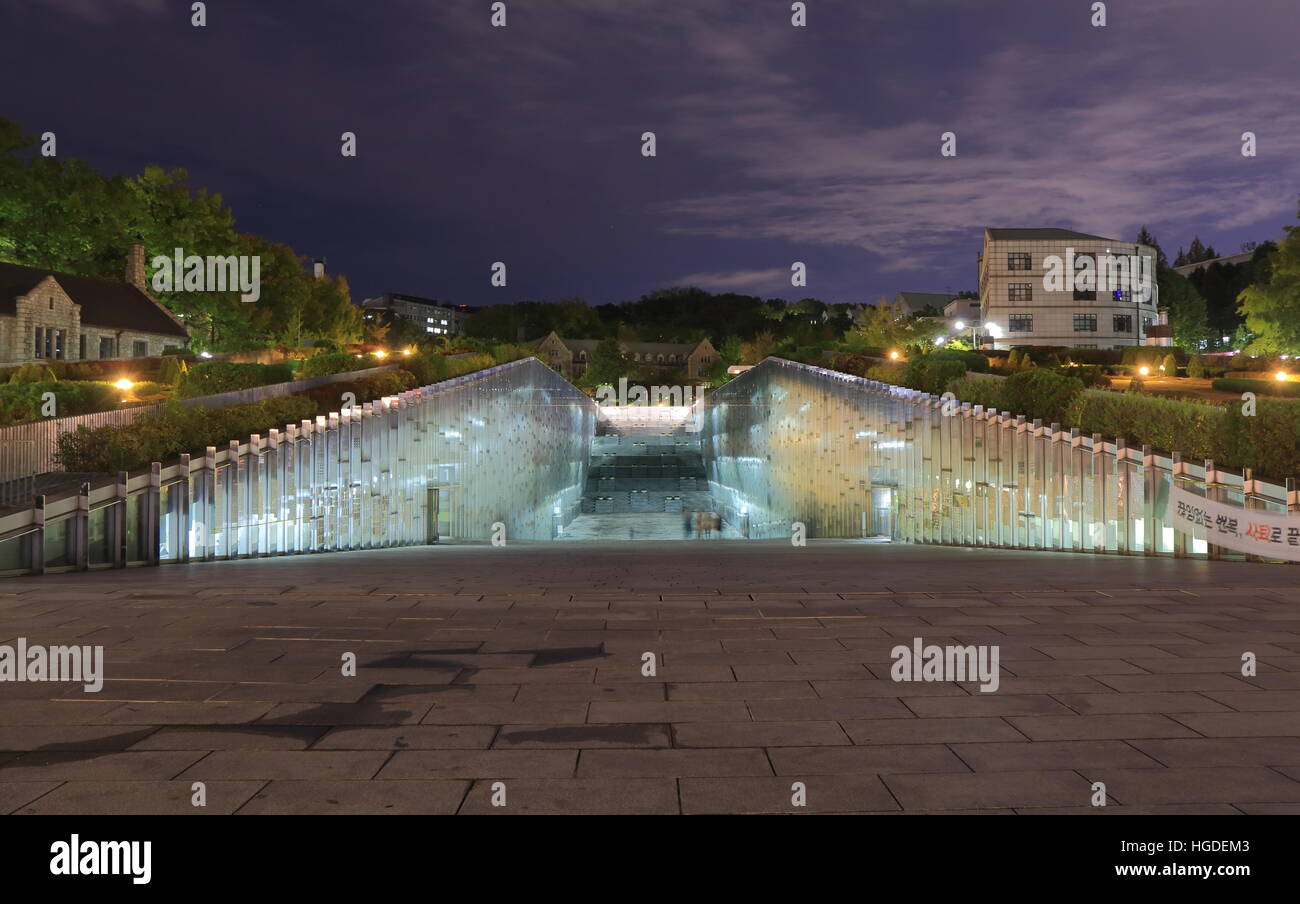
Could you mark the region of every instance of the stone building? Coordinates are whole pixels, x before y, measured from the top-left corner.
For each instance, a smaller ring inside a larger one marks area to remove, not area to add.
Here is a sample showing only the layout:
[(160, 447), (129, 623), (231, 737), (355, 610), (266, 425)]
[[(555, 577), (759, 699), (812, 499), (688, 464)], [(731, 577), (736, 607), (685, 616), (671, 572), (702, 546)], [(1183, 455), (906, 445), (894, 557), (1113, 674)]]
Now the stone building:
[(127, 256), (125, 281), (95, 278), (0, 262), (0, 364), (57, 361), (77, 361), (158, 356), (169, 346), (183, 347), (189, 340), (188, 328), (150, 295), (145, 283), (145, 261), (143, 245), (131, 245)]
[[(707, 337), (695, 343), (659, 343), (619, 341), (620, 352), (633, 364), (666, 370), (685, 367), (689, 379), (703, 380), (709, 367), (720, 359)], [(562, 339), (553, 331), (534, 344), (539, 359), (558, 370), (568, 379), (573, 380), (582, 375), (601, 341), (597, 339)]]

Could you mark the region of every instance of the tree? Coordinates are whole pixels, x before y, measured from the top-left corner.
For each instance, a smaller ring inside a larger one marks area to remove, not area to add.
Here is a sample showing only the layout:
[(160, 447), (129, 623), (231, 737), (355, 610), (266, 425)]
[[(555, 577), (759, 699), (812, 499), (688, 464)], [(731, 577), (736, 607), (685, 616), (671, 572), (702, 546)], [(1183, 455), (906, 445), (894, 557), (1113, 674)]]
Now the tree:
[(1255, 337), (1247, 350), (1256, 354), (1300, 354), (1300, 224), (1284, 227), (1285, 236), (1278, 244), (1275, 251), (1267, 252), (1262, 262), (1266, 265), (1261, 271), (1266, 277), (1244, 289), (1239, 296), (1239, 309), (1245, 318), (1245, 326)]
[(622, 352), (618, 340), (614, 338), (607, 338), (598, 343), (593, 352), (580, 381), (583, 386), (594, 388), (604, 384), (614, 384), (627, 373), (628, 363)]
[(1173, 332), (1174, 344), (1189, 349), (1198, 349), (1208, 336), (1206, 303), (1189, 280), (1170, 268), (1158, 268), (1157, 273), (1158, 296), (1160, 304), (1168, 310), (1169, 322)]
[(1156, 261), (1157, 269), (1168, 266), (1168, 262), (1164, 252), (1155, 237), (1150, 233), (1144, 224), (1140, 229), (1139, 233), (1136, 239), (1136, 243), (1153, 248), (1156, 252)]

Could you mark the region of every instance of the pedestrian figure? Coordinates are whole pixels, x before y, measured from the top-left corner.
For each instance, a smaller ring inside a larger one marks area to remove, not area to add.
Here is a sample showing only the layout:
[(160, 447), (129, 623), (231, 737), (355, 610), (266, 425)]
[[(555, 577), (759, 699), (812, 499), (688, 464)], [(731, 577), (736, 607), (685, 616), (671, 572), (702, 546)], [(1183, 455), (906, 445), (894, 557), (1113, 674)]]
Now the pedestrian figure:
[(696, 538), (701, 537), (704, 527), (704, 511), (699, 511), (694, 513), (692, 521)]
[(692, 525), (693, 513), (691, 509), (683, 507), (682, 512), (682, 529), (684, 538), (690, 538), (692, 534)]

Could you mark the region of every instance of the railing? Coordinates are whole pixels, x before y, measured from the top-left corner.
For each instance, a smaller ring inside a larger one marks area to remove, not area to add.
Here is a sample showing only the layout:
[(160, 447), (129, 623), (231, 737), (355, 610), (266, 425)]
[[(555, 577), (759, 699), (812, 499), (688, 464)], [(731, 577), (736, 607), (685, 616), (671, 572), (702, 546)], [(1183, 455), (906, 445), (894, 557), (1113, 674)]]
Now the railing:
[(33, 456), (34, 440), (15, 439), (6, 441), (0, 439), (0, 508), (30, 504), (34, 492), (35, 472), (30, 463)]
[[(106, 426), (124, 426), (162, 410), (163, 403), (151, 403), (132, 407), (80, 415), (50, 418), (0, 428), (0, 448), (15, 448), (18, 452), (9, 464), (19, 470), (39, 474), (60, 471), (56, 456), (60, 436), (83, 427), (90, 429)], [(394, 369), (401, 365), (393, 364), (383, 366), (204, 396), (181, 400), (180, 404), (190, 407), (220, 407), (281, 397), (332, 383), (356, 379)]]
[(771, 358), (705, 397), (702, 440), (710, 488), (732, 521), (746, 524), (749, 536), (790, 536), (792, 522), (804, 522), (809, 537), (887, 536), (906, 542), (1143, 555), (1300, 560), (1300, 496), (1293, 478), (1284, 487), (1217, 468), (1212, 461), (1195, 462), (1073, 430), (816, 367)]
[(278, 429), (164, 465), (93, 486), (85, 483), (78, 494), (53, 501), (39, 496), (34, 507), (0, 517), (0, 572), (31, 573), (399, 546), (436, 542), (439, 536), (514, 539), (551, 539), (579, 510), (595, 422), (595, 403), (539, 361), (523, 359)]

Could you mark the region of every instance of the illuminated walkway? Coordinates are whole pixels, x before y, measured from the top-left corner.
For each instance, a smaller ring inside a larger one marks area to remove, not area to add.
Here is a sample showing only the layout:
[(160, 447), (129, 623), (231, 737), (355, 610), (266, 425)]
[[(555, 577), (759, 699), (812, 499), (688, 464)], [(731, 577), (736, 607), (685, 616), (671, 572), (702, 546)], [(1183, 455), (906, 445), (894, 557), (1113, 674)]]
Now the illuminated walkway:
[[(0, 586), (0, 631), (6, 642), (103, 644), (108, 678), (101, 694), (33, 682), (0, 688), (0, 807), (6, 812), (190, 812), (193, 781), (205, 782), (211, 813), (790, 812), (791, 783), (805, 783), (809, 810), (859, 812), (1091, 812), (1092, 781), (1107, 783), (1109, 812), (1297, 812), (1300, 808), (1300, 605), (1294, 569), (1241, 563), (816, 541), (801, 549), (784, 542), (449, 545), (12, 579)], [(969, 684), (891, 682), (890, 651), (917, 636), (929, 643), (999, 645), (1002, 671), (996, 694)], [(1258, 675), (1243, 678), (1239, 658), (1246, 649), (1258, 657)], [(507, 784), (507, 808), (489, 806), (494, 782)], [(357, 677), (340, 675), (342, 655), (357, 654)], [(641, 675), (646, 651), (657, 656), (657, 674)]]

